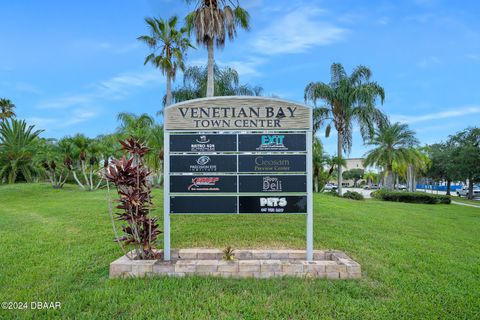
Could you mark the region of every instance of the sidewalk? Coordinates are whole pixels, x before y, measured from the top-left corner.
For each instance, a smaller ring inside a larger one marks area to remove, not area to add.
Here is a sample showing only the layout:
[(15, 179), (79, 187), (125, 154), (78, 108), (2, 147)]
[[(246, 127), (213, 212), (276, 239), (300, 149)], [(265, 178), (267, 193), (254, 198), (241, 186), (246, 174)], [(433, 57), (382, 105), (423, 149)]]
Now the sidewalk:
[(461, 202), (453, 201), (452, 199), (451, 203), (454, 204), (466, 206), (480, 208), (480, 205), (478, 205), (470, 204)]

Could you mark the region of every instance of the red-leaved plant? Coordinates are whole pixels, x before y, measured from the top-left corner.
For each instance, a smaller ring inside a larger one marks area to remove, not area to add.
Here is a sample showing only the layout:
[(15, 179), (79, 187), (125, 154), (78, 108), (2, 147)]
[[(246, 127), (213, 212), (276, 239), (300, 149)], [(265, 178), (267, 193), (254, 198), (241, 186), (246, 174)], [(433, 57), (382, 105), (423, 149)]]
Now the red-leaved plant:
[(122, 210), (116, 213), (118, 220), (126, 222), (123, 228), (124, 236), (116, 236), (116, 241), (125, 245), (133, 245), (135, 252), (134, 259), (157, 259), (159, 254), (155, 252), (155, 242), (158, 236), (161, 232), (158, 228), (157, 218), (148, 217), (153, 207), (151, 200), (151, 190), (147, 182), (147, 179), (150, 173), (144, 164), (144, 156), (149, 150), (145, 145), (134, 139), (131, 138), (124, 141), (120, 141), (122, 150), (127, 154), (120, 159), (111, 161), (106, 170), (105, 177), (108, 182), (112, 182), (116, 187), (119, 197), (116, 208)]

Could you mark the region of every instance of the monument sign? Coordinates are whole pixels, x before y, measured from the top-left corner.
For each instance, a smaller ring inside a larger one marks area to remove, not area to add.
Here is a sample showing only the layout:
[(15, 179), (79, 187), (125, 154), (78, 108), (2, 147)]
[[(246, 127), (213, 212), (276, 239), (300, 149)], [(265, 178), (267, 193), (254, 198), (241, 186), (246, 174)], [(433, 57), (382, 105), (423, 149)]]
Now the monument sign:
[(164, 260), (170, 260), (170, 215), (180, 214), (305, 214), (307, 218), (307, 260), (313, 260), (313, 216), (312, 193), (312, 109), (301, 104), (278, 99), (254, 97), (234, 96), (196, 99), (169, 106), (164, 111), (165, 149), (164, 238)]

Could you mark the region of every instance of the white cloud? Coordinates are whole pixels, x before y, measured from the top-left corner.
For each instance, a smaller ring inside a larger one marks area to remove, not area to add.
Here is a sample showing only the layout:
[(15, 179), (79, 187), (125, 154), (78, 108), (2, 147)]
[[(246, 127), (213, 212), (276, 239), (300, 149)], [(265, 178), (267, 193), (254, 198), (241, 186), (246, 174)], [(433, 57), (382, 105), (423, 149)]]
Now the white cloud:
[(421, 115), (412, 116), (402, 115), (393, 115), (390, 117), (393, 122), (398, 122), (412, 124), (427, 121), (445, 119), (456, 117), (465, 116), (475, 114), (480, 114), (480, 106), (472, 106), (470, 107), (458, 108), (454, 110), (443, 111), (439, 112)]
[(100, 109), (95, 109), (87, 110), (78, 108), (80, 109), (75, 109), (70, 113), (67, 114), (60, 117), (31, 117), (26, 119), (26, 123), (32, 124), (36, 126), (36, 128), (43, 129), (47, 128), (50, 129), (56, 129), (67, 128), (73, 125), (85, 122), (97, 116), (101, 113)]
[(130, 95), (136, 89), (142, 87), (154, 85), (159, 85), (165, 81), (158, 70), (138, 73), (124, 73), (103, 81), (98, 82), (87, 86), (91, 91), (52, 99), (40, 102), (37, 108), (44, 109), (65, 109), (77, 106), (85, 105), (88, 106), (100, 99), (109, 100), (120, 100)]
[(220, 61), (219, 64), (221, 66), (229, 66), (235, 69), (238, 73), (240, 77), (253, 77), (261, 75), (258, 69), (259, 66), (265, 63), (265, 59), (259, 58), (250, 57), (245, 60), (241, 61), (242, 60), (236, 60), (224, 62)]
[(20, 82), (15, 85), (15, 89), (20, 92), (22, 92), (34, 94), (41, 94), (42, 92), (43, 91), (36, 86), (35, 85), (24, 82)]
[[(263, 58), (253, 57), (246, 57), (245, 60), (228, 60), (230, 61), (217, 60), (214, 62), (221, 67), (231, 67), (237, 71), (240, 77), (241, 82), (243, 77), (256, 77), (262, 74), (258, 71), (258, 67), (262, 65), (267, 61)], [(200, 58), (189, 61), (188, 65), (191, 66), (205, 67), (207, 64), (207, 59), (203, 58)]]
[(109, 53), (118, 54), (126, 53), (135, 50), (141, 46), (141, 42), (133, 42), (122, 44), (114, 43), (106, 41), (102, 41), (87, 39), (77, 40), (71, 43), (71, 47), (75, 50), (89, 53), (101, 51), (108, 51)]
[(160, 84), (164, 81), (163, 78), (158, 70), (137, 73), (125, 73), (114, 76), (106, 80), (91, 84), (86, 87), (91, 90), (86, 92), (73, 94), (41, 102), (37, 106), (37, 108), (43, 110), (43, 113), (50, 113), (46, 116), (32, 117), (26, 120), (34, 124), (39, 128), (57, 129), (70, 127), (80, 123), (83, 123), (98, 116), (102, 113), (102, 102), (122, 100), (135, 92), (138, 88)]
[(438, 57), (434, 56), (431, 56), (423, 58), (417, 62), (417, 67), (425, 69), (430, 67), (441, 63), (441, 61)]
[(346, 30), (336, 26), (329, 22), (320, 20), (325, 11), (317, 7), (309, 6), (303, 6), (293, 10), (287, 14), (279, 18), (272, 21), (271, 25), (266, 27), (266, 29), (258, 34), (254, 44), (257, 51), (263, 54), (269, 55), (287, 53), (299, 53), (304, 52), (312, 47), (330, 44), (339, 40), (344, 36)]
[(480, 54), (476, 54), (470, 53), (472, 54), (466, 54), (465, 57), (472, 60), (476, 61), (480, 61)]

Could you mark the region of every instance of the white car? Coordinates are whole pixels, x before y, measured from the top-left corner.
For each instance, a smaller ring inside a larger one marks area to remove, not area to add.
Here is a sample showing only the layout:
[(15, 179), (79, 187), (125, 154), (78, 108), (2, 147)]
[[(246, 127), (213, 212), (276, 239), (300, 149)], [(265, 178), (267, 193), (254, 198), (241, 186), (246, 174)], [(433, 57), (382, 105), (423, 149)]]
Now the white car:
[(397, 189), (400, 190), (407, 190), (407, 186), (402, 184), (398, 184), (400, 185), (397, 185)]
[(327, 191), (334, 191), (338, 189), (338, 187), (337, 186), (333, 184), (328, 183), (324, 186), (324, 190)]
[[(462, 197), (462, 196), (467, 197), (468, 197), (469, 193), (468, 186), (465, 186), (460, 189), (458, 189), (456, 190), (457, 196)], [(476, 197), (480, 197), (480, 188), (476, 186), (474, 186), (473, 191), (473, 197), (476, 198)]]

